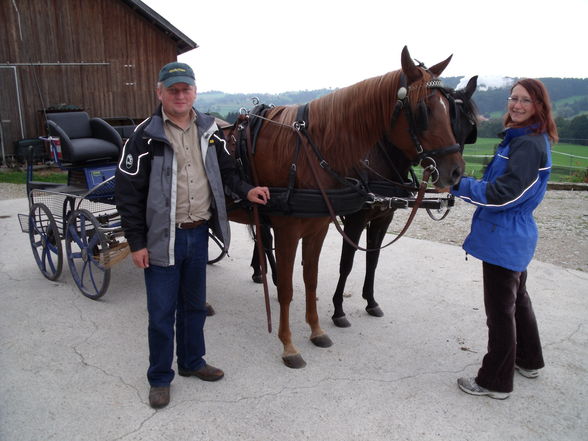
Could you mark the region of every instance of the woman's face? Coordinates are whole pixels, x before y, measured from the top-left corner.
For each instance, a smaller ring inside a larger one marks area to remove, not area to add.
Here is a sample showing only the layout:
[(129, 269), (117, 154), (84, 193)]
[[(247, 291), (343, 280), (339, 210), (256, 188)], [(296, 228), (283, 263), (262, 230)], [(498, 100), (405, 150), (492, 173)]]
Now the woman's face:
[(519, 126), (525, 125), (528, 121), (536, 112), (535, 104), (527, 91), (523, 86), (519, 84), (514, 87), (508, 100), (508, 112), (513, 123)]

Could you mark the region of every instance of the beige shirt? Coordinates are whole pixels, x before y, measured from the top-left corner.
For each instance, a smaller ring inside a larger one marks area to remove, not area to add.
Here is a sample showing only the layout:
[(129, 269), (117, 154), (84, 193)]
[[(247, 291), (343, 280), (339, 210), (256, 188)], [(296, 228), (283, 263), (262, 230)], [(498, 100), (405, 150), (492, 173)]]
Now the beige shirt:
[(188, 128), (184, 130), (172, 122), (162, 110), (164, 122), (164, 132), (170, 142), (175, 153), (177, 165), (177, 174), (176, 179), (177, 183), (176, 206), (176, 223), (192, 222), (204, 219), (208, 220), (211, 216), (211, 192), (205, 170), (198, 132), (195, 122), (196, 116), (193, 110), (191, 123)]

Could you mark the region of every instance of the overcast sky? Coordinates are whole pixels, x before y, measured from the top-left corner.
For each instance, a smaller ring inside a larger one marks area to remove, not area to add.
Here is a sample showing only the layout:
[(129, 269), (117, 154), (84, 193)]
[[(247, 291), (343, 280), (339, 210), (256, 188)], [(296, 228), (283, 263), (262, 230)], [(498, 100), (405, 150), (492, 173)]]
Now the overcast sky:
[(194, 67), (199, 91), (220, 90), (225, 92), (266, 93), (343, 87), (400, 68), (400, 54), (404, 45), (408, 46), (411, 56), (431, 66), (453, 54), (453, 58), (443, 75), (469, 77), (477, 74), (491, 82), (500, 77), (588, 77), (588, 0), (494, 0), (483, 2), (476, 0), (415, 0), (409, 1), (383, 0), (142, 0), (200, 46), (178, 58)]

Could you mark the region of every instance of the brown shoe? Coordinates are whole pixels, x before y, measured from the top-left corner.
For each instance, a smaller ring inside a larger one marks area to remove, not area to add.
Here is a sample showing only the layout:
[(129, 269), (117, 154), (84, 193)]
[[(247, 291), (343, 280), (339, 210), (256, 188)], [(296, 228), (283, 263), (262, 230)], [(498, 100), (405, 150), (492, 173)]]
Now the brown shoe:
[(217, 381), (224, 377), (224, 373), (222, 370), (207, 364), (205, 366), (195, 371), (188, 371), (178, 367), (178, 374), (185, 377), (194, 376), (204, 381)]
[(168, 405), (170, 401), (170, 386), (159, 387), (155, 387), (151, 386), (149, 394), (149, 402), (151, 407), (157, 409), (162, 408)]
[(207, 312), (207, 316), (214, 316), (216, 312), (215, 311), (213, 307), (207, 301), (205, 305), (206, 306)]

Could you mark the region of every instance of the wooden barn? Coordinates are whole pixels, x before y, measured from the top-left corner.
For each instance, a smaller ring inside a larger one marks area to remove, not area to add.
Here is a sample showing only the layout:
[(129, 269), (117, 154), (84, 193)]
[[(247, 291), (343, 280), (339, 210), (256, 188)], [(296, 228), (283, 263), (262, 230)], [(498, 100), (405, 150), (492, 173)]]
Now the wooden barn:
[(114, 124), (123, 124), (129, 121), (139, 122), (150, 115), (157, 102), (154, 90), (159, 68), (166, 63), (177, 60), (178, 55), (196, 48), (196, 44), (140, 0), (1, 0), (0, 5), (0, 22), (2, 26), (0, 48), (0, 135), (2, 146), (2, 165), (9, 164), (18, 154), (19, 149), (30, 140), (45, 135), (44, 112), (85, 109), (91, 117), (101, 117)]

